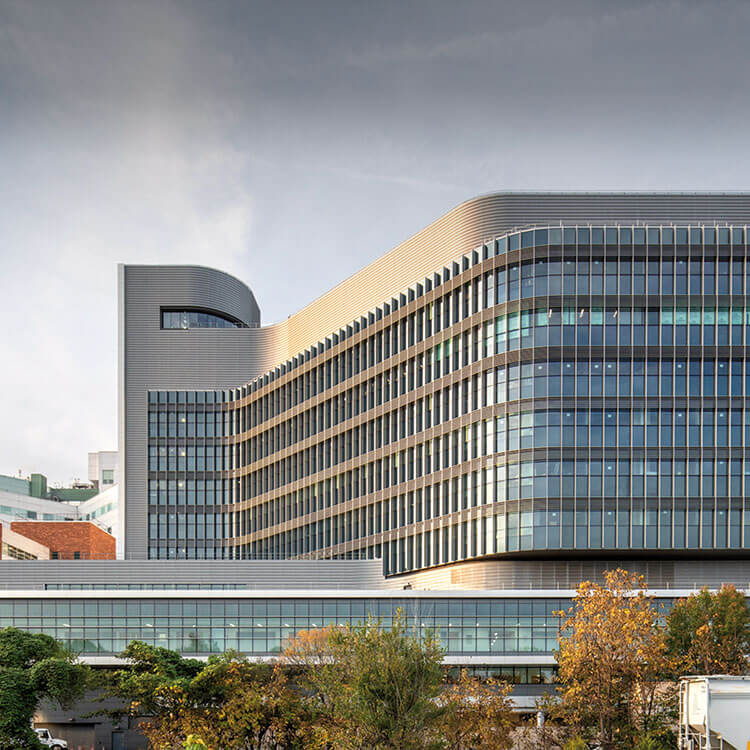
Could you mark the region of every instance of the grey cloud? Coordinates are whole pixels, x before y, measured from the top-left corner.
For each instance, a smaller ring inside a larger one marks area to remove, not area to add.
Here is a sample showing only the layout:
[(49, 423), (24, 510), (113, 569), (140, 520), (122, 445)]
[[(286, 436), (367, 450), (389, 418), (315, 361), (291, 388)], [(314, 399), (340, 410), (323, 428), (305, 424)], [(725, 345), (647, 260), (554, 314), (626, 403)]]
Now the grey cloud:
[(41, 470), (62, 481), (85, 473), (85, 451), (115, 446), (115, 262), (196, 262), (221, 267), (250, 283), (267, 323), (284, 318), (460, 201), (495, 189), (741, 189), (747, 186), (748, 56), (745, 43), (750, 5), (736, 0), (706, 2), (595, 0), (499, 2), (429, 0), (242, 2), (190, 0), (0, 0), (0, 306), (4, 367), (0, 369), (0, 471)]

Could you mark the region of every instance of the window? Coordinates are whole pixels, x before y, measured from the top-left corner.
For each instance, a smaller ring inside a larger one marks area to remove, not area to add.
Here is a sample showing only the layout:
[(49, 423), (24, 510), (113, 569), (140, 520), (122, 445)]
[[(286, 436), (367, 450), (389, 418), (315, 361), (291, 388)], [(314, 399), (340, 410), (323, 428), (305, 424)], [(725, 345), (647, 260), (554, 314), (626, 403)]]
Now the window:
[(50, 553), (52, 561), (53, 560), (55, 560), (59, 559), (59, 554), (57, 551), (53, 551)]
[(244, 328), (248, 326), (240, 321), (220, 313), (197, 310), (161, 310), (161, 329), (221, 328)]
[(37, 560), (38, 558), (34, 554), (4, 542), (2, 544), (2, 559), (31, 560)]
[(114, 470), (102, 470), (102, 485), (110, 485), (114, 483)]
[(75, 560), (79, 560), (81, 559), (81, 555), (80, 551), (74, 551), (73, 555), (73, 559)]

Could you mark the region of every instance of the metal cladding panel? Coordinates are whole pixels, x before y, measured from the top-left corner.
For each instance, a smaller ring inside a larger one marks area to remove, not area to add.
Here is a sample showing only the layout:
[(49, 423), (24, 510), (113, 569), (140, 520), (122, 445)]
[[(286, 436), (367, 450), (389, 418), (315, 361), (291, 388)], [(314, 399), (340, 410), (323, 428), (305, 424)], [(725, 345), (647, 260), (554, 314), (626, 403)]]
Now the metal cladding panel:
[(461, 562), (425, 571), (405, 574), (390, 579), (394, 584), (403, 585), (409, 584), (415, 589), (501, 590), (506, 589), (574, 589), (583, 581), (604, 582), (604, 571), (622, 568), (645, 577), (648, 587), (662, 589), (693, 589), (705, 586), (716, 588), (730, 583), (739, 588), (750, 588), (750, 560), (700, 560), (640, 559), (631, 557), (615, 559), (583, 559), (505, 560), (491, 559)]
[(265, 590), (286, 589), (377, 589), (393, 587), (384, 580), (380, 560), (364, 561), (155, 561), (122, 560), (112, 561), (0, 561), (0, 589), (43, 589), (48, 584), (80, 584), (115, 587), (135, 583), (139, 584), (175, 587), (208, 584), (220, 585), (227, 584)]
[(220, 389), (232, 387), (247, 380), (258, 366), (258, 328), (161, 330), (161, 307), (190, 307), (205, 308), (228, 314), (251, 326), (260, 324), (260, 314), (252, 292), (241, 282), (229, 275), (209, 268), (186, 266), (123, 266), (120, 270), (120, 448), (123, 479), (121, 527), (123, 531), (125, 557), (138, 559), (147, 557), (147, 391), (159, 389)]
[(678, 588), (691, 588), (697, 586), (719, 587), (725, 584), (732, 584), (739, 588), (750, 590), (750, 561), (744, 560), (715, 560), (707, 559), (693, 562), (683, 561), (674, 561), (674, 585)]
[(704, 586), (715, 588), (729, 582), (740, 588), (750, 587), (750, 561), (698, 560), (685, 561), (617, 559), (587, 560), (499, 560), (471, 561), (449, 565), (439, 569), (388, 578), (383, 578), (381, 560), (190, 561), (95, 560), (89, 561), (0, 561), (0, 590), (43, 590), (46, 584), (92, 585), (98, 588), (133, 584), (171, 587), (230, 584), (260, 590), (346, 589), (350, 590), (393, 589), (401, 591), (408, 583), (414, 592), (422, 590), (524, 591), (537, 596), (539, 592), (572, 591), (584, 580), (603, 581), (603, 572), (621, 567), (643, 575), (650, 589), (688, 591)]

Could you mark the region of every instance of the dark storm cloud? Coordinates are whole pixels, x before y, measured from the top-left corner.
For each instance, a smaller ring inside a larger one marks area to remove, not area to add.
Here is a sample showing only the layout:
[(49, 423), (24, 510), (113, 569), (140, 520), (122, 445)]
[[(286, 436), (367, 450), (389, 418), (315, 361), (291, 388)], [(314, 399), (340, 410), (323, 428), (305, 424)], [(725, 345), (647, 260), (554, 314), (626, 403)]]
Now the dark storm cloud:
[(84, 474), (85, 450), (113, 447), (115, 436), (115, 262), (197, 262), (224, 268), (247, 281), (257, 294), (266, 322), (281, 319), (465, 198), (495, 189), (741, 189), (746, 188), (750, 3), (588, 1), (465, 2), (221, 2), (0, 0), (0, 255), (3, 261), (0, 303), (4, 323), (0, 449), (0, 471), (45, 470), (58, 480)]

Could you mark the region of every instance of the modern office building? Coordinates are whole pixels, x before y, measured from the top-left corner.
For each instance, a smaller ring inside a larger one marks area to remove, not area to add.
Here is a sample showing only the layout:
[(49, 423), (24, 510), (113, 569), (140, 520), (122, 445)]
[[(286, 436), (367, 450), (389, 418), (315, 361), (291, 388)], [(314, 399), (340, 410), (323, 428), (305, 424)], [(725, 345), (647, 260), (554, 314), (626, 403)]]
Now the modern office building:
[(652, 558), (741, 555), (750, 547), (750, 505), (745, 504), (745, 475), (750, 476), (750, 413), (744, 407), (750, 387), (744, 348), (750, 327), (750, 263), (746, 263), (750, 197), (743, 195), (569, 195), (505, 194), (480, 197), (460, 206), (279, 325), (263, 327), (252, 292), (239, 281), (207, 267), (120, 267), (121, 437), (124, 471), (125, 553), (132, 559), (382, 558), (386, 576), (419, 573), (433, 583), (469, 569), (489, 586), (503, 558), (563, 558), (574, 555)]
[(19, 471), (19, 476), (0, 475), (0, 491), (22, 496), (59, 503), (81, 503), (97, 494), (97, 488), (92, 484), (75, 481), (68, 487), (49, 487), (45, 475), (38, 473), (32, 473), (28, 478), (22, 478)]

